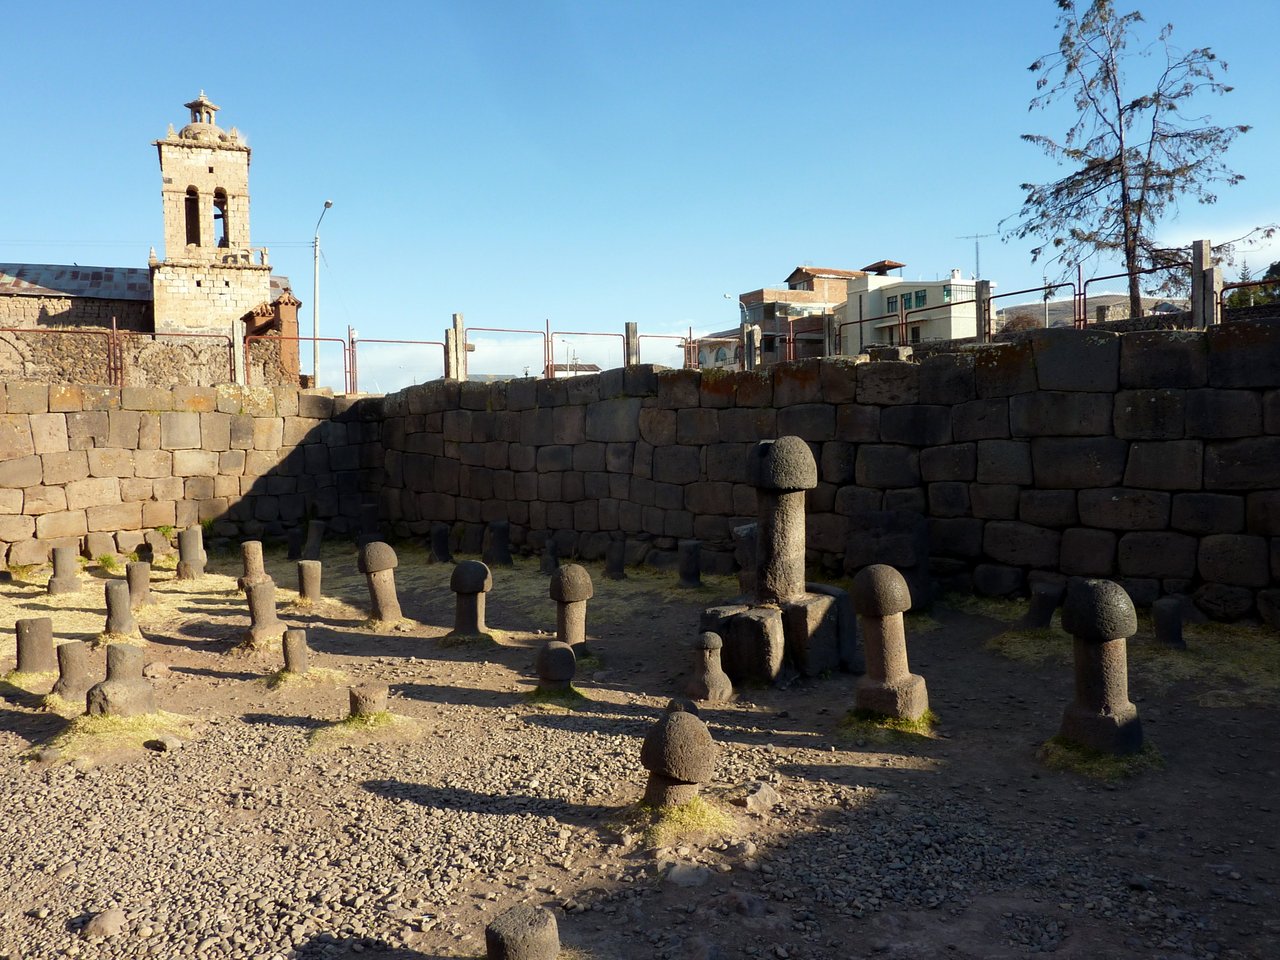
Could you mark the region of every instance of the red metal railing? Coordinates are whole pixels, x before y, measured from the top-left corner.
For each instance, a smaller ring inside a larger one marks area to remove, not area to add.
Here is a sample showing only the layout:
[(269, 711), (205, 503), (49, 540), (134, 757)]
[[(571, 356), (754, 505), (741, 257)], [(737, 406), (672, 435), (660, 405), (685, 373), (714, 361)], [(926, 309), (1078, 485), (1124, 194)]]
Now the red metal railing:
[(1032, 293), (1047, 293), (1052, 290), (1064, 287), (1070, 287), (1072, 291), (1073, 317), (1078, 327), (1080, 311), (1076, 283), (1069, 280), (1055, 284), (1049, 284), (1038, 287), (1012, 291), (987, 298), (986, 303), (987, 310), (979, 309), (979, 320), (984, 323), (984, 329), (979, 330), (979, 338), (985, 341), (989, 341), (991, 336), (990, 324), (992, 316), (990, 305), (998, 299)]
[(1219, 307), (1225, 306), (1228, 291), (1262, 287), (1268, 287), (1273, 288), (1273, 294), (1280, 296), (1280, 281), (1274, 280), (1260, 280), (1256, 281), (1243, 281), (1224, 285), (1219, 295)]
[(1087, 314), (1088, 304), (1088, 288), (1091, 283), (1151, 274), (1179, 268), (1191, 268), (1190, 262), (1184, 261), (1178, 262), (1140, 270), (1090, 278), (1082, 283), (1075, 319), (1075, 327), (1080, 328), (1088, 325), (1089, 319)]
[(684, 349), (685, 359), (684, 365), (687, 367), (697, 365), (696, 352), (691, 359), (692, 339), (692, 334), (690, 330), (690, 336), (641, 334), (638, 335), (638, 348), (640, 343), (646, 339), (655, 339), (674, 340), (679, 341), (679, 345)]
[(271, 334), (245, 336), (244, 343), (245, 379), (246, 385), (250, 385), (252, 364), (250, 351), (252, 342), (258, 341), (301, 342), (312, 342), (319, 343), (328, 342), (340, 344), (342, 350), (343, 378), (343, 393), (352, 393), (350, 370), (348, 355), (348, 345), (346, 339), (322, 337), (318, 338), (297, 336), (291, 337)]
[(358, 338), (352, 337), (350, 341), (350, 372), (349, 379), (352, 393), (359, 393), (359, 374), (358, 345), (365, 343), (439, 346), (442, 351), (442, 375), (447, 349), (446, 345), (441, 341)]
[(846, 320), (837, 325), (837, 353), (842, 353), (844, 337), (843, 331), (845, 327), (881, 321), (888, 319), (900, 319), (900, 315), (897, 312), (854, 320)]
[(463, 333), (463, 351), (467, 351), (471, 345), (468, 343), (467, 336), (471, 331), (482, 332), (508, 333), (536, 335), (542, 338), (543, 368), (544, 377), (551, 378), (554, 372), (549, 354), (549, 347), (550, 329), (548, 320), (546, 330), (515, 329), (503, 328), (475, 327), (465, 327)]
[(625, 366), (626, 354), (626, 339), (624, 334), (619, 333), (597, 332), (563, 331), (551, 331), (549, 335), (548, 347), (551, 372), (554, 376), (554, 343), (555, 337), (560, 336), (564, 337), (571, 336), (610, 337), (616, 337), (621, 340), (623, 353), (621, 366)]

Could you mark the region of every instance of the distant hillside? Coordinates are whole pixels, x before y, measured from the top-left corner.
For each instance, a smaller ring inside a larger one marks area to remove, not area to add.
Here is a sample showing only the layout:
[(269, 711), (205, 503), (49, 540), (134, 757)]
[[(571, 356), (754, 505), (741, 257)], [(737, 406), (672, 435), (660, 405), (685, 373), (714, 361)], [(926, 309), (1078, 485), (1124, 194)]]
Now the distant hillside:
[[(1073, 304), (1071, 299), (1056, 299), (1045, 302), (1039, 300), (1010, 305), (998, 310), (995, 317), (997, 330), (1014, 317), (1020, 315), (1043, 321), (1047, 313), (1049, 326), (1071, 326), (1073, 319)], [(1112, 320), (1128, 314), (1128, 295), (1124, 293), (1101, 293), (1088, 296), (1086, 315), (1090, 322), (1096, 321), (1098, 307), (1111, 307)], [(1144, 297), (1142, 301), (1144, 314), (1168, 312), (1181, 312), (1189, 309), (1189, 302), (1184, 299)]]

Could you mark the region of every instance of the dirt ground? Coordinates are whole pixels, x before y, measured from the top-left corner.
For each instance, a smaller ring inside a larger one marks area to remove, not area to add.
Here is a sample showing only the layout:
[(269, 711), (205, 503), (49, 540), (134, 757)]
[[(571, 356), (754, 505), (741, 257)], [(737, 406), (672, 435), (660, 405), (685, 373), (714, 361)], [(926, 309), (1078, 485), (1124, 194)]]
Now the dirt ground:
[[(483, 925), (505, 906), (528, 901), (555, 909), (566, 954), (582, 958), (885, 957), (1258, 958), (1280, 957), (1280, 748), (1280, 641), (1262, 628), (1195, 627), (1185, 654), (1154, 650), (1145, 628), (1131, 644), (1130, 692), (1162, 763), (1127, 780), (1103, 781), (1045, 767), (1036, 751), (1055, 732), (1072, 685), (1065, 635), (1022, 636), (1014, 628), (1017, 605), (948, 598), (907, 619), (911, 668), (925, 677), (938, 723), (934, 737), (872, 733), (845, 725), (855, 677), (842, 674), (740, 694), (702, 711), (722, 751), (705, 797), (728, 818), (719, 828), (654, 839), (632, 816), (644, 782), (638, 744), (688, 672), (700, 609), (736, 594), (735, 580), (710, 577), (701, 590), (676, 590), (674, 574), (637, 571), (619, 584), (596, 567), (587, 624), (596, 661), (582, 664), (576, 684), (586, 698), (573, 709), (531, 701), (533, 652), (556, 621), (536, 559), (495, 571), (487, 616), (498, 643), (443, 644), (454, 610), (447, 565), (429, 565), (422, 549), (401, 547), (397, 579), (407, 624), (385, 635), (363, 628), (367, 598), (351, 546), (329, 544), (324, 559), (326, 601), (312, 610), (294, 607), (295, 564), (267, 551), (283, 620), (308, 630), (316, 681), (268, 686), (280, 655), (242, 656), (230, 650), (248, 624), (236, 556), (212, 556), (204, 579), (178, 583), (169, 569), (154, 571), (154, 605), (139, 613), (149, 661), (168, 665), (153, 682), (179, 738), (164, 751), (66, 736), (70, 720), (40, 707), (53, 678), (17, 678), (0, 686), (0, 871), (0, 957), (117, 956), (446, 958), (483, 956)], [(104, 626), (103, 571), (89, 569), (81, 593), (48, 597), (39, 572), (0, 586), (0, 673), (13, 667), (15, 618), (52, 615), (57, 640), (90, 639)], [(395, 725), (361, 732), (333, 726), (346, 712), (346, 685), (370, 678), (390, 684)], [(80, 935), (88, 917), (113, 905), (125, 910), (125, 930), (102, 941)], [(777, 790), (777, 803), (759, 812), (734, 804), (758, 780)]]

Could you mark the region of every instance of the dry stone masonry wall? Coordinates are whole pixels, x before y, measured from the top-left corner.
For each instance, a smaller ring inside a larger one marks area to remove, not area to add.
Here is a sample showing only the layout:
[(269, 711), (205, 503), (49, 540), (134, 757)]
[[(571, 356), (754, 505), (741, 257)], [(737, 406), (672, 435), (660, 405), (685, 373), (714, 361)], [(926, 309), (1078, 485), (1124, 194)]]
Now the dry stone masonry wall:
[(754, 373), (633, 368), (560, 381), (520, 380), (492, 384), (437, 381), (383, 399), (385, 474), (382, 513), (399, 535), (426, 535), (433, 520), (475, 526), (497, 519), (512, 523), (512, 542), (534, 551), (550, 536), (569, 539), (581, 557), (599, 558), (613, 539), (643, 540), (638, 550), (674, 551), (678, 538), (701, 538), (711, 568), (732, 566), (731, 529), (755, 516), (755, 490), (745, 482), (746, 451), (757, 440), (797, 434), (814, 446), (820, 482), (807, 496), (809, 560), (850, 573), (879, 561), (903, 569), (915, 593), (936, 578), (992, 594), (1015, 593), (1039, 573), (1116, 577), (1144, 606), (1163, 593), (1190, 593), (1210, 614), (1244, 616), (1280, 575), (1280, 325), (1236, 322), (1206, 331), (1038, 331), (1016, 341), (906, 361), (805, 360)]

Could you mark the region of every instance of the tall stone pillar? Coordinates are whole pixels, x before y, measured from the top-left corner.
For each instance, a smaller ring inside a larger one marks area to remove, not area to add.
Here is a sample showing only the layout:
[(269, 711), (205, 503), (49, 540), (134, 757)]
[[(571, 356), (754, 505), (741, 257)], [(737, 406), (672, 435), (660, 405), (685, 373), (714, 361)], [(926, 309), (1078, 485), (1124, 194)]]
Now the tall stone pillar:
[(759, 442), (748, 453), (747, 482), (757, 489), (758, 514), (756, 552), (756, 602), (766, 604), (784, 604), (805, 594), (805, 492), (817, 486), (817, 464), (808, 445), (801, 437), (788, 436)]
[(639, 365), (640, 361), (638, 326), (637, 322), (625, 322), (624, 327), (624, 367)]
[(465, 336), (465, 331), (462, 313), (454, 313), (452, 315), (451, 326), (445, 330), (445, 379), (466, 381), (467, 377), (467, 370)]

